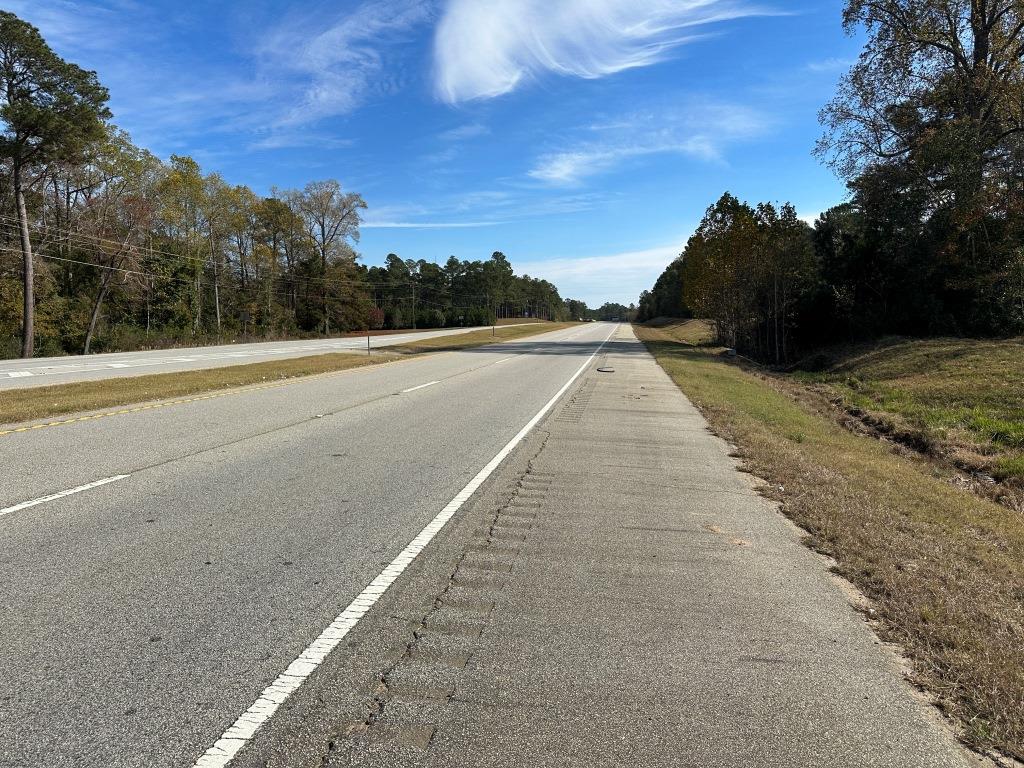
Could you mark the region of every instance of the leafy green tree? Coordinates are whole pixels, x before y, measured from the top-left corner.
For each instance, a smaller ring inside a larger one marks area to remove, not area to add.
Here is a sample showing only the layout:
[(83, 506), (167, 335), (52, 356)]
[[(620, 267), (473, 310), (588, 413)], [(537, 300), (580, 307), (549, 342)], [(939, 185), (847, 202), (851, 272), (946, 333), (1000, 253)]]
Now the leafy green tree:
[(591, 312), (584, 301), (573, 299), (566, 299), (564, 302), (566, 314), (570, 320), (585, 320), (590, 318)]
[(34, 350), (34, 265), (25, 196), (26, 186), (32, 183), (29, 177), (33, 170), (58, 158), (68, 159), (77, 156), (89, 143), (103, 138), (103, 121), (111, 115), (106, 107), (108, 92), (99, 82), (96, 74), (64, 61), (48, 46), (36, 28), (9, 12), (0, 11), (0, 120), (4, 125), (0, 137), (0, 157), (9, 158), (11, 163), (12, 183), (17, 210), (24, 267), (23, 271), (24, 295), (22, 357), (32, 357)]
[(358, 242), (362, 211), (368, 206), (358, 193), (343, 193), (341, 186), (336, 180), (309, 182), (297, 199), (298, 211), (305, 221), (307, 233), (319, 260), (320, 270), (319, 276), (323, 283), (321, 290), (323, 333), (330, 334), (330, 302), (331, 291), (328, 287), (329, 274), (328, 265), (346, 261), (354, 264), (356, 255), (350, 243)]
[(162, 181), (160, 195), (162, 207), (160, 218), (167, 244), (181, 255), (181, 270), (189, 274), (191, 282), (191, 294), (188, 300), (191, 313), (191, 336), (197, 336), (202, 329), (204, 265), (209, 255), (210, 238), (204, 215), (207, 192), (206, 184), (199, 164), (191, 157), (171, 155), (169, 168)]
[[(866, 32), (865, 49), (820, 117), (827, 130), (817, 149), (856, 190), (884, 185), (889, 204), (903, 206), (902, 198), (924, 197), (922, 238), (933, 242), (919, 268), (938, 275), (939, 284), (928, 289), (947, 332), (998, 333), (1011, 330), (1011, 318), (1001, 313), (1000, 288), (1024, 231), (1024, 187), (1020, 182), (1024, 154), (1024, 2), (1014, 0), (847, 0), (843, 21), (849, 32)], [(884, 210), (877, 223), (884, 227), (893, 217)]]
[(158, 159), (150, 153), (134, 146), (126, 134), (110, 129), (104, 141), (99, 144), (89, 165), (96, 177), (87, 205), (78, 221), (80, 230), (87, 235), (93, 262), (99, 266), (98, 285), (90, 314), (82, 350), (83, 354), (89, 354), (104, 303), (118, 278), (123, 286), (130, 280), (138, 281), (141, 254), (156, 219), (157, 209), (156, 195), (163, 169)]

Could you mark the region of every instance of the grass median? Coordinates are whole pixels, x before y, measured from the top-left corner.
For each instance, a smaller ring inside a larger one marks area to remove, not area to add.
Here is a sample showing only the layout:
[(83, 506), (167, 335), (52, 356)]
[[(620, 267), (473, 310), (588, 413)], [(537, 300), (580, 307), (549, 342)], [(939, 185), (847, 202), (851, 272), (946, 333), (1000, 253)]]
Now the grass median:
[(0, 391), (0, 424), (13, 424), (81, 412), (167, 399), (340, 371), (393, 361), (418, 354), (465, 349), (503, 341), (508, 341), (561, 329), (572, 325), (567, 322), (497, 327), (493, 336), (490, 329), (421, 340), (392, 347), (374, 349), (371, 355), (356, 353), (333, 353), (234, 366), (127, 377)]
[(549, 322), (541, 324), (535, 323), (506, 325), (460, 334), (422, 339), (387, 348), (400, 354), (415, 354), (425, 352), (454, 351), (501, 341), (509, 341), (568, 328), (580, 324), (567, 322), (560, 323)]
[(764, 493), (780, 502), (785, 513), (807, 531), (810, 546), (835, 558), (837, 570), (872, 599), (880, 635), (903, 646), (914, 667), (916, 680), (935, 694), (941, 706), (961, 724), (965, 742), (1024, 760), (1024, 549), (1024, 516), (957, 486), (947, 466), (900, 450), (894, 445), (850, 432), (835, 421), (828, 399), (797, 381), (762, 374), (720, 356), (715, 348), (695, 346), (687, 340), (694, 328), (639, 328), (635, 330), (671, 377), (702, 411), (715, 431), (736, 445), (746, 468), (768, 481)]

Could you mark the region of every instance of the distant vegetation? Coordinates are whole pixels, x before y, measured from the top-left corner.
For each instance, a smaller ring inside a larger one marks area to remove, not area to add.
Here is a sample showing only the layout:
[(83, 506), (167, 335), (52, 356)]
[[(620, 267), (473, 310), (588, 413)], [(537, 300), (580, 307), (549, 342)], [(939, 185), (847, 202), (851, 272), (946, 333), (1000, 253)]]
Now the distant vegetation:
[(483, 325), (502, 317), (559, 318), (592, 316), (583, 302), (564, 303), (554, 284), (514, 273), (508, 259), (499, 252), (479, 262), (449, 258), (444, 265), (389, 256), (382, 268), (361, 265), (355, 248), (366, 202), (333, 180), (311, 182), (301, 190), (273, 190), (268, 198), (205, 171), (191, 157), (173, 156), (165, 164), (108, 122), (107, 94), (95, 75), (57, 57), (33, 27), (7, 11), (0, 14), (0, 171), (14, 183), (0, 188), (0, 357), (120, 349), (254, 337), (279, 337), (367, 329)]
[(820, 116), (827, 130), (817, 151), (849, 183), (850, 201), (822, 213), (812, 227), (799, 220), (791, 206), (748, 205), (727, 193), (709, 209), (681, 255), (639, 301), (639, 318), (700, 316), (714, 320), (721, 341), (765, 362), (783, 363), (818, 345), (890, 335), (1011, 336), (1024, 332), (1024, 84), (1024, 20), (1019, 4), (1006, 0), (981, 0), (967, 4), (950, 0), (848, 0), (844, 18), (848, 30), (862, 29), (868, 37), (864, 51)]

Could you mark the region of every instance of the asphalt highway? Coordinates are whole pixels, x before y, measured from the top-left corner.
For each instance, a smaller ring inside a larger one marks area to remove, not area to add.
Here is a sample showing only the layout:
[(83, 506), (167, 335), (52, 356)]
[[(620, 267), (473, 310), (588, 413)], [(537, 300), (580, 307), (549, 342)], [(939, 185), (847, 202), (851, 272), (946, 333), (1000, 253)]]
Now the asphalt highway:
[[(272, 359), (291, 358), (338, 352), (367, 350), (367, 338), (363, 336), (329, 339), (249, 343), (199, 347), (42, 358), (26, 360), (0, 360), (0, 390), (50, 385), (78, 381), (202, 369), (259, 362)], [(370, 336), (370, 349), (397, 345), (417, 340), (469, 332), (481, 328), (452, 328)]]
[(965, 766), (972, 763), (912, 693), (820, 561), (738, 472), (726, 450), (624, 326), (595, 323), (483, 348), (427, 356), (156, 409), (0, 436), (0, 768), (288, 766), (738, 765)]
[[(0, 438), (0, 678), (0, 766), (189, 766), (399, 552), (561, 388), (612, 329), (606, 324), (593, 324), (511, 343), (296, 381), (288, 386)], [(75, 494), (9, 512), (22, 504), (120, 475), (124, 478)]]

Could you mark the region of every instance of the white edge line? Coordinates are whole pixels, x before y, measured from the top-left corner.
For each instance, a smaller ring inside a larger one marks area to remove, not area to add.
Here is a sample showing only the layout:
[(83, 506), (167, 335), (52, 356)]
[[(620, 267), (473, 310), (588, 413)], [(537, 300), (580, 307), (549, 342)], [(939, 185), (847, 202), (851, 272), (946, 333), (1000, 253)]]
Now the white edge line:
[(259, 697), (194, 764), (191, 768), (225, 768), (245, 745), (254, 737), (257, 731), (318, 667), (330, 653), (408, 567), (471, 496), (539, 422), (592, 362), (617, 329), (618, 324), (587, 360), (541, 409), (435, 517), (400, 553), (262, 693)]
[(405, 394), (441, 383), (437, 380), (430, 382), (402, 390), (400, 394)]
[(0, 509), (0, 516), (4, 516), (18, 511), (85, 491), (104, 485), (124, 479), (131, 475), (117, 475), (98, 480), (87, 484), (39, 498), (23, 502), (16, 505)]

